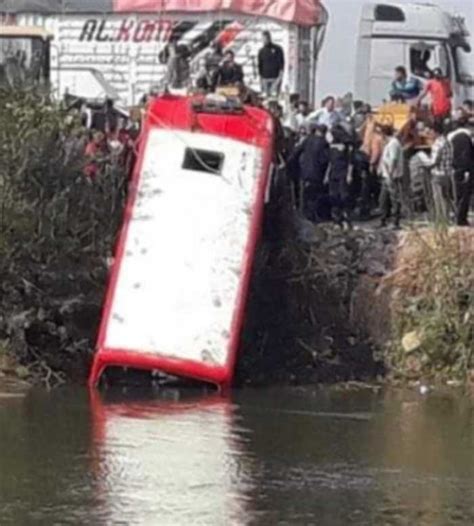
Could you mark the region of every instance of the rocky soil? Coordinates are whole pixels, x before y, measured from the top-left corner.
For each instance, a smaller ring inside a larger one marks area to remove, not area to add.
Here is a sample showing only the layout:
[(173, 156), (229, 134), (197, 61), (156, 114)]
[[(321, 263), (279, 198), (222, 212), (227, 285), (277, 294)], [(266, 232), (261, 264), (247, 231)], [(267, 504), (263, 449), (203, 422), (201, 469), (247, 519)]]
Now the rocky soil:
[[(325, 382), (372, 381), (384, 375), (383, 361), (376, 353), (378, 346), (373, 336), (377, 331), (367, 330), (365, 315), (373, 306), (363, 304), (368, 297), (360, 291), (363, 279), (372, 284), (370, 296), (382, 277), (390, 272), (394, 254), (396, 234), (388, 230), (380, 231), (367, 226), (345, 232), (335, 225), (315, 226), (299, 219), (293, 219), (291, 227), (282, 238), (266, 241), (260, 250), (251, 295), (251, 306), (247, 320), (242, 353), (238, 374), (239, 381), (248, 384), (273, 383), (278, 382), (295, 384)], [(381, 334), (386, 333), (385, 318), (376, 315), (371, 318)]]

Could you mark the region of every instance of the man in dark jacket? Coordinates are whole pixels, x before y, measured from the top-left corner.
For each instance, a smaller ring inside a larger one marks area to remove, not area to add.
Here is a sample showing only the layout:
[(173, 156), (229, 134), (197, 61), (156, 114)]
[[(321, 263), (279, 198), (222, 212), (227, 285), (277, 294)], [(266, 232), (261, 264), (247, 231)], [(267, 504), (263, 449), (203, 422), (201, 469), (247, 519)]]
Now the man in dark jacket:
[(471, 200), (474, 190), (474, 147), (472, 130), (467, 125), (467, 119), (463, 118), (457, 124), (456, 130), (449, 134), (448, 138), (453, 148), (453, 160), (456, 204), (456, 215), (457, 225), (462, 226), (469, 226), (468, 217)]
[(329, 194), (332, 210), (332, 216), (338, 225), (343, 226), (350, 227), (351, 223), (351, 213), (349, 183), (353, 168), (353, 154), (354, 150), (353, 145), (352, 138), (342, 126), (336, 126), (331, 132), (333, 139), (330, 148), (330, 164), (328, 174), (329, 190)]
[(216, 82), (215, 80), (216, 87), (227, 87), (231, 86), (236, 87), (242, 87), (244, 79), (243, 70), (241, 66), (235, 62), (235, 56), (232, 50), (225, 51), (223, 62), (217, 71), (216, 76)]
[(320, 218), (319, 210), (324, 192), (324, 181), (329, 162), (329, 145), (326, 139), (327, 131), (327, 127), (323, 125), (317, 125), (312, 128), (311, 132), (301, 145), (296, 148), (289, 162), (290, 165), (296, 165), (298, 168), (298, 173), (303, 191), (303, 211), (305, 216), (310, 220), (317, 222)]
[(269, 32), (265, 31), (263, 34), (264, 45), (260, 50), (258, 56), (258, 68), (261, 81), (261, 89), (264, 96), (269, 97), (273, 96), (278, 97), (280, 93), (283, 74), (284, 70), (285, 62), (283, 49), (279, 46), (273, 43)]

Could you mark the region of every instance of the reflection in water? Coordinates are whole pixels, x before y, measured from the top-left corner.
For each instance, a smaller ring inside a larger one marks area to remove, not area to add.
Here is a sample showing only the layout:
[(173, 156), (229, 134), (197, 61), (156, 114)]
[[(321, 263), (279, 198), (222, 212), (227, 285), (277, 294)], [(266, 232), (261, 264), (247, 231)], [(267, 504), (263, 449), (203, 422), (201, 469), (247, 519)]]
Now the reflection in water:
[[(401, 521), (409, 519), (420, 526), (443, 526), (451, 524), (474, 524), (474, 435), (472, 405), (469, 400), (438, 395), (421, 399), (412, 393), (387, 392), (384, 403), (393, 408), (392, 416), (379, 421), (373, 431), (374, 451), (384, 469), (377, 477), (378, 484), (385, 491), (379, 514)], [(382, 442), (380, 436), (385, 438)]]
[(177, 520), (182, 524), (245, 524), (250, 513), (247, 506), (253, 486), (247, 470), (251, 460), (245, 451), (246, 433), (239, 425), (234, 406), (229, 400), (218, 396), (187, 400), (161, 400), (104, 403), (98, 395), (93, 397), (94, 457), (99, 497), (108, 523), (175, 525)]
[(327, 392), (317, 390), (276, 389), (270, 390), (248, 390), (234, 394), (231, 400), (201, 394), (194, 397), (175, 390), (145, 397), (125, 395), (89, 398), (85, 392), (76, 390), (0, 397), (0, 525), (38, 524), (139, 525), (259, 525), (377, 526), (381, 525), (466, 526), (474, 525), (474, 415), (472, 402), (462, 397), (433, 395), (425, 398), (413, 393)]

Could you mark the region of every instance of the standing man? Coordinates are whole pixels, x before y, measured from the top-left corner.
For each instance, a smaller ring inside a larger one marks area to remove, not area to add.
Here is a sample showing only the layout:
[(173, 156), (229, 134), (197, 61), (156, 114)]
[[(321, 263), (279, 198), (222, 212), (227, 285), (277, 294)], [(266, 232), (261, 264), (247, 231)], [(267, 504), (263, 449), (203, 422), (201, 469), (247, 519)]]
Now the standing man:
[(293, 131), (296, 131), (298, 127), (296, 121), (296, 117), (298, 110), (300, 99), (299, 93), (290, 94), (284, 123), (285, 127), (289, 128)]
[(324, 190), (324, 181), (329, 162), (329, 145), (326, 139), (327, 129), (325, 126), (318, 126), (313, 125), (309, 135), (295, 150), (288, 163), (298, 167), (298, 174), (301, 182), (303, 202), (302, 204), (305, 217), (310, 220), (316, 222), (320, 221), (320, 207)]
[(222, 46), (219, 41), (216, 40), (211, 43), (211, 50), (209, 54), (205, 58), (205, 66), (208, 71), (214, 76), (218, 70), (224, 57)]
[(453, 148), (453, 156), (454, 178), (456, 205), (456, 220), (458, 226), (469, 226), (468, 217), (471, 200), (474, 189), (474, 145), (472, 131), (467, 127), (468, 119), (464, 117), (457, 123), (456, 130), (449, 134), (448, 139)]
[(360, 220), (366, 220), (371, 218), (371, 210), (378, 202), (380, 191), (379, 177), (378, 176), (379, 166), (385, 144), (385, 138), (382, 132), (382, 128), (375, 120), (373, 116), (369, 114), (366, 121), (360, 131), (362, 134), (362, 143), (359, 150), (354, 153), (354, 180), (361, 180), (360, 199)]
[(441, 120), (450, 117), (452, 109), (452, 104), (451, 99), (453, 95), (449, 79), (445, 78), (440, 68), (436, 68), (433, 73), (434, 77), (430, 80), (427, 83), (419, 98), (420, 103), (428, 94), (431, 96), (431, 110), (434, 120)]
[(309, 113), (309, 106), (307, 102), (305, 101), (300, 101), (298, 105), (298, 109), (295, 117), (296, 125), (298, 131), (301, 127), (306, 126)]
[(261, 83), (261, 88), (262, 92), (265, 97), (279, 97), (280, 94), (285, 64), (284, 52), (281, 46), (274, 44), (269, 31), (263, 31), (263, 39), (264, 45), (260, 50), (258, 56), (258, 67)]
[(185, 88), (190, 76), (189, 51), (188, 47), (185, 45), (178, 45), (177, 41), (172, 41), (166, 49), (165, 48), (164, 56), (166, 60), (167, 68), (165, 78), (165, 84), (167, 89), (181, 89)]
[(351, 207), (349, 185), (353, 168), (353, 146), (351, 143), (351, 138), (342, 126), (336, 126), (332, 132), (333, 140), (330, 146), (330, 163), (328, 173), (329, 192), (332, 217), (339, 226), (350, 228), (351, 224)]
[(382, 176), (382, 187), (380, 199), (380, 204), (382, 211), (381, 227), (385, 227), (390, 216), (393, 216), (395, 228), (399, 228), (401, 216), (402, 198), (402, 185), (404, 169), (403, 152), (402, 144), (398, 136), (396, 135), (392, 126), (385, 126), (383, 132), (387, 141), (383, 150), (380, 167)]
[(115, 132), (119, 127), (119, 121), (118, 114), (114, 106), (114, 100), (107, 98), (105, 102), (104, 109), (104, 121), (105, 127), (104, 131), (108, 137)]
[(331, 96), (327, 96), (322, 102), (322, 107), (309, 115), (307, 119), (309, 124), (325, 126), (330, 132), (334, 127), (343, 123), (343, 119), (340, 113), (336, 109), (336, 102), (335, 97)]
[(433, 136), (435, 140), (431, 151), (431, 155), (425, 163), (427, 167), (431, 168), (433, 196), (435, 217), (436, 221), (447, 222), (449, 218), (449, 211), (451, 200), (451, 191), (454, 172), (453, 166), (454, 162), (452, 145), (448, 140), (445, 133), (443, 122), (439, 121), (435, 121), (431, 127)]

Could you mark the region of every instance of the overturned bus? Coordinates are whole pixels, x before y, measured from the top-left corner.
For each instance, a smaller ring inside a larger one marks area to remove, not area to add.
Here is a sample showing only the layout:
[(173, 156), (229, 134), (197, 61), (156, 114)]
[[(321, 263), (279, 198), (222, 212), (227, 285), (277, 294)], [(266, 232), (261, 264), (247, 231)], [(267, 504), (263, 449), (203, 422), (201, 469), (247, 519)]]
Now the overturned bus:
[(90, 386), (96, 386), (105, 370), (114, 366), (159, 371), (171, 375), (205, 381), (226, 389), (232, 382), (246, 309), (252, 269), (262, 227), (265, 202), (274, 168), (274, 121), (267, 111), (250, 106), (242, 106), (236, 98), (162, 95), (149, 104), (139, 149), (138, 158), (108, 288), (94, 363), (90, 377)]

